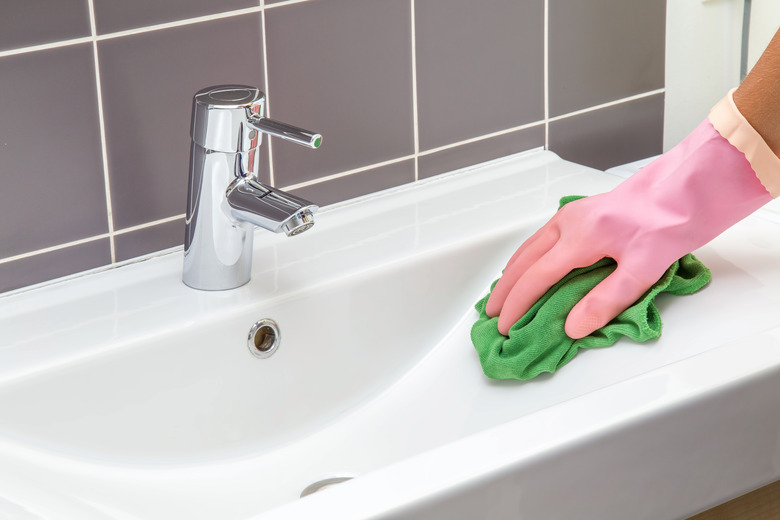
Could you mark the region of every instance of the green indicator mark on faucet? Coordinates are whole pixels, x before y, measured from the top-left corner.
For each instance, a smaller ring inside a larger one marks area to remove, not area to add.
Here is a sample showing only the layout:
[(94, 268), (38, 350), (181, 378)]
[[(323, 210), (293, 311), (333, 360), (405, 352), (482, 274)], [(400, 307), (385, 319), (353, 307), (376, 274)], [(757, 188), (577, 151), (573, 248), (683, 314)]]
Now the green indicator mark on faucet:
[(314, 140), (313, 147), (318, 149), (321, 144), (322, 140), (321, 136), (319, 136)]

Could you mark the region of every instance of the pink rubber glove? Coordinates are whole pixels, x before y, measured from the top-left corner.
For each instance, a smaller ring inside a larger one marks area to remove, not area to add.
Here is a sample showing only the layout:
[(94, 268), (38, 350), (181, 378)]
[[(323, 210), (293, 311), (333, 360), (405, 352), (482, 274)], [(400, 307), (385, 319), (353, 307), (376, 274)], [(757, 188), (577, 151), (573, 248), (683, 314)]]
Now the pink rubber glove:
[(617, 269), (589, 293), (570, 311), (565, 324), (565, 334), (575, 339), (584, 337), (603, 326), (641, 297), (663, 274), (674, 261), (707, 243), (731, 226), (771, 200), (770, 190), (780, 179), (780, 161), (736, 109), (730, 93), (692, 133), (678, 145), (611, 191), (567, 204), (545, 225), (522, 245), (512, 257), (488, 300), (486, 311), (489, 316), (499, 316), (498, 329), (504, 336), (544, 293), (574, 268), (588, 266), (606, 256), (617, 261)]

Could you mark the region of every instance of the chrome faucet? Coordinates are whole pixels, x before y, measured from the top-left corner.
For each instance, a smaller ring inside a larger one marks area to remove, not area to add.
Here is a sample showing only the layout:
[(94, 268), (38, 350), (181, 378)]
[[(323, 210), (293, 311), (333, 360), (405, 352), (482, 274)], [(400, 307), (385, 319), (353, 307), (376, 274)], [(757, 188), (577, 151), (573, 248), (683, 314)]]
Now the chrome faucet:
[(258, 179), (259, 151), (263, 133), (278, 137), (312, 148), (318, 148), (323, 140), (320, 135), (263, 117), (265, 95), (256, 88), (238, 85), (225, 85), (202, 89), (193, 98), (190, 165), (184, 251), (183, 282), (192, 288), (204, 290), (226, 290), (244, 285), (250, 280), (251, 272), (254, 227), (258, 226), (276, 233), (284, 231), (288, 236), (299, 234), (314, 225), (313, 214), (319, 208), (310, 202), (261, 183)]

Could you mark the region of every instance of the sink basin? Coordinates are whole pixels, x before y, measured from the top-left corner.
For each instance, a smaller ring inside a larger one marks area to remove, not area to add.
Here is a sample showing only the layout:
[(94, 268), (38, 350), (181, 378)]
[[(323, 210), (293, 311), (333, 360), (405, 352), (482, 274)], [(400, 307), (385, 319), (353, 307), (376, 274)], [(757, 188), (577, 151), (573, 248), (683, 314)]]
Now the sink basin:
[[(696, 295), (659, 300), (665, 330), (660, 340), (644, 344), (622, 341), (610, 348), (584, 352), (557, 373), (528, 382), (491, 381), (483, 375), (468, 333), (477, 313), (472, 309), (517, 246), (551, 216), (561, 195), (603, 193), (622, 179), (565, 161), (550, 152), (534, 151), (325, 209), (311, 232), (290, 239), (258, 231), (251, 283), (224, 293), (195, 291), (181, 284), (181, 252), (0, 297), (0, 512), (24, 518), (136, 519), (467, 518), (673, 518), (691, 514), (780, 477), (780, 232), (770, 213), (759, 213), (731, 229), (696, 254), (713, 272), (712, 284)], [(272, 319), (279, 325), (279, 349), (265, 360), (252, 355), (247, 345), (250, 328), (260, 319)], [(319, 482), (342, 482), (300, 499), (301, 492)]]

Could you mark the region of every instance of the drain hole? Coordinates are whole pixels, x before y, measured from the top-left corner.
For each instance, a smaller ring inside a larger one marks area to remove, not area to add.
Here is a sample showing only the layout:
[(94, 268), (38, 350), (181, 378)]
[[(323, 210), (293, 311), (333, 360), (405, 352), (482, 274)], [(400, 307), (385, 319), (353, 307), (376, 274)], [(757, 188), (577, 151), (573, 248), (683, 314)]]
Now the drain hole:
[(302, 498), (337, 484), (353, 479), (355, 477), (349, 476), (341, 476), (337, 477), (332, 477), (323, 479), (313, 483), (306, 487), (301, 493), (300, 497)]
[(254, 344), (256, 349), (267, 353), (274, 345), (276, 338), (275, 331), (269, 326), (265, 325), (257, 330), (254, 336)]
[(262, 358), (266, 358), (273, 354), (279, 346), (280, 340), (280, 335), (278, 326), (272, 319), (262, 319), (255, 323), (250, 330), (248, 338), (248, 347), (251, 353), (257, 357)]

